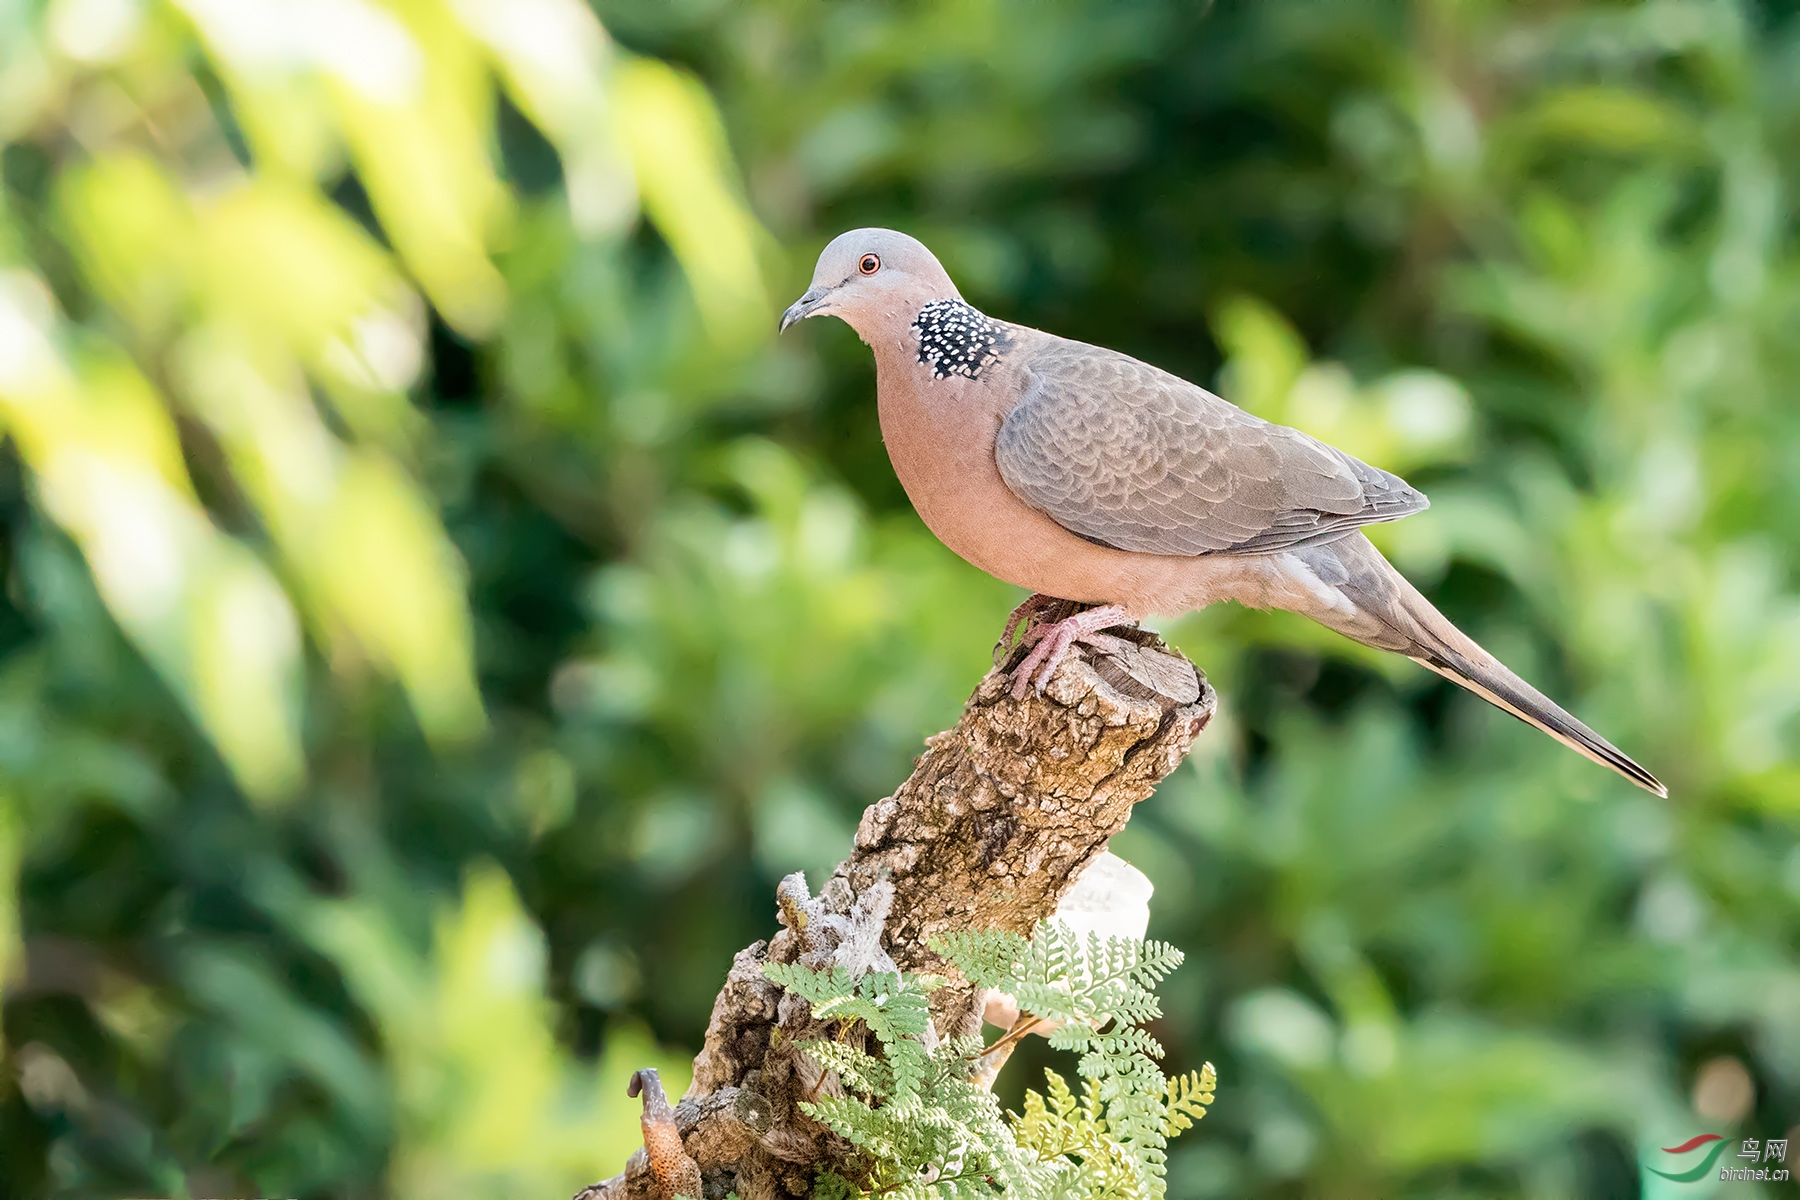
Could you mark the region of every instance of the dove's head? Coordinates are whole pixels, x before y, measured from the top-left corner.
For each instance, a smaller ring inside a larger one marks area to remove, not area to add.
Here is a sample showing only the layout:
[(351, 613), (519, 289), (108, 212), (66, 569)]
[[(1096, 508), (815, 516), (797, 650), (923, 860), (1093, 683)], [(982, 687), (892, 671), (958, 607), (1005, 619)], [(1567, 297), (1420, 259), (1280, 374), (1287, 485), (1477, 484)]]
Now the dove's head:
[(868, 341), (890, 323), (909, 325), (924, 304), (937, 299), (960, 299), (960, 294), (932, 252), (916, 239), (894, 230), (864, 227), (836, 237), (821, 253), (807, 292), (784, 312), (780, 326), (783, 331), (794, 322), (820, 314), (840, 317)]

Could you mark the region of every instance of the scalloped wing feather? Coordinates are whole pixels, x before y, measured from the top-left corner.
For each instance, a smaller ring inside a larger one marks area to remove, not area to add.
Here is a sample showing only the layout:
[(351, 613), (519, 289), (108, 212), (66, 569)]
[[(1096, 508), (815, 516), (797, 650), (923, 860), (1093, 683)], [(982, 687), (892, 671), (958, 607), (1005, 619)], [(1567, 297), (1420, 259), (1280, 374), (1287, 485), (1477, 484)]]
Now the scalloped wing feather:
[(1120, 353), (1044, 335), (1030, 353), (1028, 386), (999, 429), (995, 454), (1001, 477), (1017, 496), (1081, 537), (1119, 550), (1174, 556), (1273, 551), (1333, 540), (1365, 525), (1398, 519), (1427, 507), (1426, 498), (1402, 480), (1293, 429), (1263, 421), (1195, 385)]

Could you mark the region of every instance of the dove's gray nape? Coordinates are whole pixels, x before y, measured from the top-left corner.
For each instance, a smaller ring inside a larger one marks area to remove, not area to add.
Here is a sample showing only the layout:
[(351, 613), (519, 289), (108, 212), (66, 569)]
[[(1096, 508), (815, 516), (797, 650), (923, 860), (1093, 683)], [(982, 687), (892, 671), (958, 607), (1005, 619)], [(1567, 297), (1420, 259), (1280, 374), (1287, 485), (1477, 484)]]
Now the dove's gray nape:
[(1027, 360), (1031, 382), (1000, 428), (995, 453), (1001, 477), (1016, 495), (1080, 537), (1125, 551), (1173, 556), (1274, 551), (1336, 539), (1363, 525), (1394, 520), (1426, 508), (1427, 499), (1400, 479), (1292, 429), (1261, 421), (1187, 381), (1118, 353), (1051, 338)]

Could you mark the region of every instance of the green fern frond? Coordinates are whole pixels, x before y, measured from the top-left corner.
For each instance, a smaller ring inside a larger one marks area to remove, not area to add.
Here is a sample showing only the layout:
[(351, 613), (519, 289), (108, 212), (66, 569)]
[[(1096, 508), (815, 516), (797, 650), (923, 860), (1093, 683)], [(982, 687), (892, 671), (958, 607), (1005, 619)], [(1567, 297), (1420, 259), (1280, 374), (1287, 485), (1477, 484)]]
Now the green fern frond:
[(802, 1101), (799, 1106), (806, 1114), (877, 1159), (896, 1159), (901, 1157), (901, 1148), (910, 1140), (905, 1129), (889, 1113), (851, 1097), (823, 1097), (810, 1101)]
[(1005, 930), (959, 931), (932, 938), (930, 948), (951, 963), (971, 985), (981, 989), (996, 987), (1013, 974), (1029, 949), (1029, 941), (1025, 938)]
[(800, 1103), (802, 1110), (858, 1148), (870, 1167), (862, 1182), (822, 1174), (814, 1192), (827, 1200), (880, 1196), (887, 1200), (1161, 1200), (1165, 1193), (1166, 1143), (1203, 1117), (1217, 1089), (1212, 1066), (1170, 1081), (1157, 1065), (1163, 1049), (1142, 1025), (1161, 1014), (1153, 987), (1182, 961), (1180, 952), (1165, 944), (1078, 935), (1066, 925), (1041, 924), (1029, 940), (1001, 931), (953, 934), (935, 940), (932, 947), (976, 987), (997, 987), (1016, 997), (1022, 1012), (1060, 1022), (1050, 1044), (1079, 1053), (1080, 1094), (1057, 1072), (1046, 1072), (1045, 1092), (1026, 1091), (1023, 1115), (1003, 1113), (993, 1095), (971, 1078), (983, 1044), (971, 1036), (932, 1043), (929, 997), (942, 978), (877, 972), (854, 978), (842, 968), (817, 970), (796, 965), (765, 964), (767, 977), (810, 1003), (814, 1018), (838, 1022), (843, 1033), (860, 1026), (873, 1035), (881, 1053), (870, 1053), (861, 1039), (814, 1039), (797, 1046), (840, 1080), (847, 1092)]
[(846, 968), (833, 968), (821, 971), (798, 964), (765, 962), (762, 969), (765, 976), (785, 989), (798, 995), (816, 1005), (853, 993), (855, 984)]
[(1181, 965), (1185, 958), (1184, 952), (1167, 943), (1156, 941), (1142, 942), (1138, 962), (1133, 975), (1134, 979), (1142, 988), (1152, 988)]
[(1192, 1126), (1204, 1117), (1215, 1097), (1216, 1083), (1215, 1069), (1211, 1063), (1205, 1063), (1200, 1071), (1172, 1078), (1168, 1081), (1165, 1098), (1165, 1136), (1172, 1138)]
[(1060, 1074), (1046, 1070), (1048, 1099), (1031, 1090), (1025, 1094), (1026, 1114), (1016, 1121), (1019, 1144), (1045, 1161), (1065, 1163), (1074, 1168), (1072, 1183), (1079, 1182), (1080, 1187), (1067, 1193), (1084, 1197), (1113, 1197), (1129, 1200), (1156, 1194), (1141, 1163), (1109, 1130), (1099, 1085), (1092, 1081), (1084, 1083), (1082, 1099), (1077, 1100)]
[(888, 1063), (853, 1045), (822, 1039), (809, 1039), (795, 1043), (797, 1047), (816, 1061), (826, 1070), (836, 1073), (845, 1086), (865, 1096), (884, 1096), (891, 1090), (891, 1071)]

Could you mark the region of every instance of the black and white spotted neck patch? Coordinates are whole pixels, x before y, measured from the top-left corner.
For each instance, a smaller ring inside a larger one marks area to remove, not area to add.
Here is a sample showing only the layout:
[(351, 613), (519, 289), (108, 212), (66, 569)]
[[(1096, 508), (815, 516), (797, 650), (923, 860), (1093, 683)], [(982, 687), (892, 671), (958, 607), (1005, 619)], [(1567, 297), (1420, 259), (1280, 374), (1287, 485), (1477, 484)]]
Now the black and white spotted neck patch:
[(933, 379), (943, 379), (955, 375), (972, 379), (1001, 357), (1010, 340), (1001, 326), (962, 300), (942, 299), (929, 302), (922, 308), (910, 328), (919, 341), (918, 360), (930, 367)]

